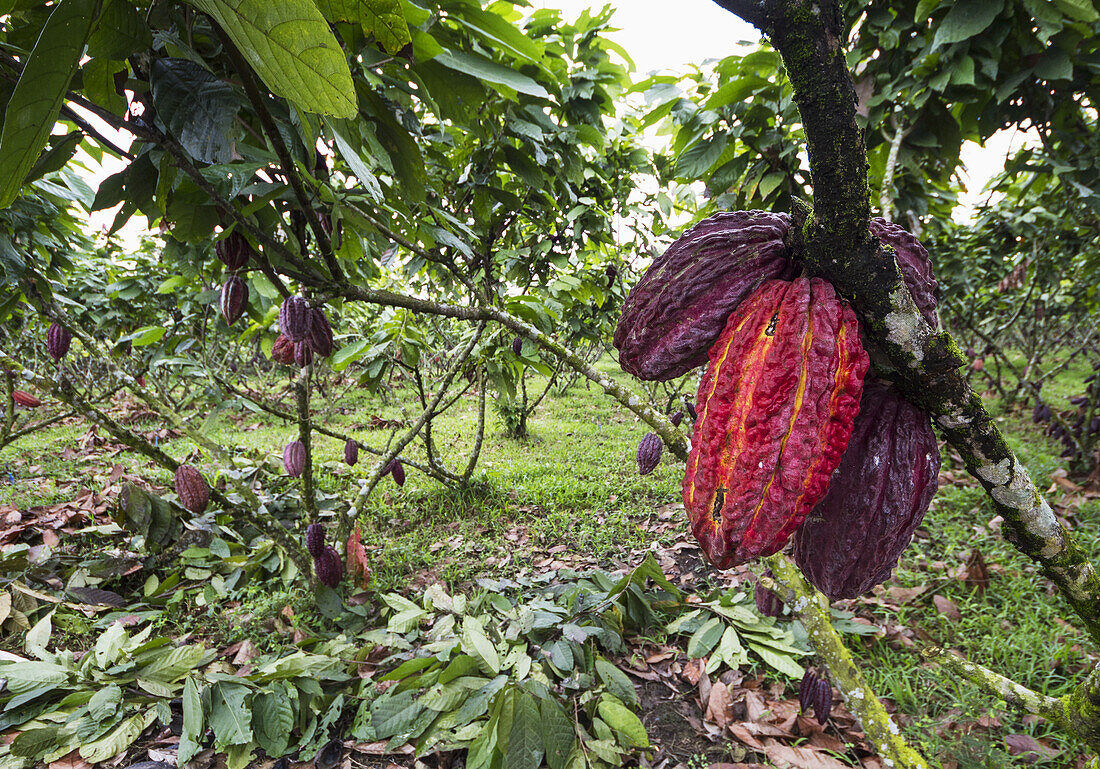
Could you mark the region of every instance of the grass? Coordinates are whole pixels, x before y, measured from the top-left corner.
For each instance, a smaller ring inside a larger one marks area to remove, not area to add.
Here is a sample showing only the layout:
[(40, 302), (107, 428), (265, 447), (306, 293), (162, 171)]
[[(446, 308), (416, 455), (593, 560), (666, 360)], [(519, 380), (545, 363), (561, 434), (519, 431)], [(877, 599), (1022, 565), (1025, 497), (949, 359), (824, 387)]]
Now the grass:
[[(655, 473), (639, 478), (634, 458), (638, 442), (649, 429), (629, 412), (582, 383), (563, 395), (551, 394), (530, 421), (531, 438), (523, 443), (506, 438), (492, 411), (474, 486), (449, 490), (413, 471), (402, 489), (386, 478), (360, 515), (363, 538), (371, 558), (375, 589), (411, 593), (436, 580), (461, 590), (479, 575), (505, 575), (534, 570), (548, 551), (584, 555), (603, 566), (647, 546), (654, 535), (643, 525), (658, 508), (679, 503), (682, 466), (666, 454)], [(1094, 658), (1087, 657), (1088, 638), (1065, 621), (1072, 613), (1035, 567), (1000, 536), (989, 500), (947, 453), (943, 466), (957, 481), (942, 486), (923, 527), (888, 586), (926, 589), (920, 595), (893, 608), (890, 597), (854, 604), (859, 613), (912, 639), (909, 645), (887, 638), (850, 639), (875, 689), (898, 705), (907, 736), (928, 755), (966, 767), (1023, 765), (1005, 751), (1004, 736), (1014, 732), (1049, 737), (1070, 756), (1081, 750), (1044, 724), (1007, 712), (971, 687), (928, 665), (917, 652), (929, 642), (949, 647), (1027, 686), (1057, 697), (1068, 692)], [(0, 504), (26, 508), (71, 500), (74, 480), (101, 492), (114, 462), (167, 489), (169, 474), (130, 454), (64, 459), (64, 448), (76, 448), (85, 426), (61, 425), (0, 451), (0, 470), (11, 470), (16, 484), (0, 484)], [(310, 597), (300, 588), (248, 589), (239, 604), (226, 609), (179, 605), (163, 615), (161, 633), (207, 632), (223, 642), (247, 639), (270, 650), (272, 623), (287, 622), (308, 629), (323, 621), (309, 615)], [(370, 416), (410, 420), (418, 413), (410, 389), (398, 385), (386, 403), (353, 388), (337, 388), (317, 404), (329, 426), (376, 446), (385, 445), (389, 431), (366, 429)], [(294, 437), (294, 429), (228, 403), (208, 414), (205, 425), (212, 440), (279, 467), (283, 444)], [(1062, 466), (1061, 447), (1030, 422), (1028, 410), (1007, 414), (993, 401), (992, 410), (1041, 489)], [(365, 453), (355, 469), (342, 465), (342, 442), (319, 436), (315, 444), (316, 479), (321, 492), (349, 502), (373, 460)], [(435, 422), (433, 434), (445, 463), (452, 469), (463, 467), (476, 430), (476, 398), (466, 397)], [(1083, 547), (1100, 558), (1100, 501), (1068, 499), (1059, 491), (1049, 496), (1061, 515), (1071, 517)], [(979, 550), (992, 574), (988, 590), (978, 591), (958, 577), (973, 551)], [(1061, 397), (1081, 392), (1086, 365), (1070, 366), (1043, 392)], [(189, 440), (167, 440), (165, 450), (182, 459), (195, 451)], [(268, 492), (293, 490), (292, 484), (280, 473), (268, 474)], [(933, 601), (939, 595), (956, 605), (960, 618), (945, 617)], [(90, 624), (62, 628), (71, 638), (95, 638)], [(609, 358), (599, 364), (605, 371), (622, 376)], [(200, 456), (197, 462), (211, 473), (216, 469)], [(423, 459), (415, 443), (406, 454)], [(279, 387), (274, 377), (264, 387)]]

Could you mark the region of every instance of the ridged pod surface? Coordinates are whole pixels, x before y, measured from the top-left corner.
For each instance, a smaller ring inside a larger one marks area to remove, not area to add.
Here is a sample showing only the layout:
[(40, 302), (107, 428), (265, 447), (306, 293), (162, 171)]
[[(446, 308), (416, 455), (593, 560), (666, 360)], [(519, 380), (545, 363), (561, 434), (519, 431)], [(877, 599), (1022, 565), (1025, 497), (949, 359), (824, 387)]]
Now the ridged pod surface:
[(311, 556), (315, 559), (319, 558), (325, 547), (324, 538), (324, 530), (322, 525), (318, 523), (312, 523), (307, 527), (306, 536), (306, 544), (307, 550)]
[(210, 489), (200, 471), (191, 465), (180, 465), (175, 472), (175, 490), (183, 507), (195, 514), (200, 514), (204, 512), (209, 502)]
[(332, 354), (334, 347), (334, 338), (331, 326), (324, 312), (319, 308), (310, 308), (311, 319), (309, 332), (306, 341), (313, 353), (323, 358), (327, 358)]
[(58, 361), (67, 354), (71, 346), (71, 333), (57, 322), (52, 322), (47, 331), (46, 344), (47, 352), (54, 361)]
[(294, 343), (294, 361), (297, 366), (304, 367), (310, 365), (313, 360), (313, 352), (307, 340)]
[(754, 592), (754, 599), (757, 610), (762, 616), (771, 617), (779, 617), (782, 613), (784, 606), (784, 602), (770, 590), (757, 583)]
[(706, 363), (709, 349), (722, 332), (727, 319), (740, 303), (768, 279), (792, 276), (792, 267), (784, 240), (791, 222), (788, 215), (759, 211), (740, 211), (715, 214), (690, 228), (655, 261), (627, 297), (614, 337), (623, 369), (644, 380), (670, 380)]
[(244, 280), (237, 275), (231, 275), (222, 287), (220, 302), (220, 308), (227, 325), (233, 325), (241, 316), (248, 301), (249, 293), (248, 287)]
[(298, 343), (304, 341), (309, 334), (313, 317), (308, 304), (304, 298), (296, 295), (292, 295), (284, 300), (280, 306), (278, 317), (280, 331), (293, 342)]
[(639, 444), (637, 451), (637, 459), (639, 474), (644, 476), (654, 471), (658, 467), (663, 450), (663, 442), (658, 434), (650, 432), (644, 435)]
[(294, 362), (295, 343), (281, 333), (274, 343), (271, 356), (272, 360), (276, 362), (288, 365)]
[(42, 405), (41, 400), (35, 396), (24, 391), (17, 390), (13, 390), (12, 395), (14, 402), (19, 405), (28, 408), (37, 408)]
[(794, 537), (794, 559), (810, 582), (833, 600), (853, 598), (869, 591), (873, 586), (887, 580), (929, 506), (937, 488), (940, 454), (928, 414), (905, 400), (897, 389), (884, 382), (870, 379), (865, 385), (861, 405), (848, 447), (822, 501), (813, 510)]
[(285, 470), (291, 477), (297, 477), (301, 475), (305, 467), (306, 455), (304, 444), (300, 441), (295, 440), (287, 444), (285, 448), (283, 457)]
[(522, 338), (517, 336), (513, 340), (511, 344), (511, 349), (514, 355), (518, 356), (522, 353), (523, 342)]
[(344, 460), (347, 465), (353, 466), (358, 463), (359, 447), (358, 442), (351, 438), (350, 438), (345, 442), (344, 453)]
[(247, 264), (253, 250), (244, 235), (235, 230), (225, 238), (215, 243), (215, 252), (220, 261), (231, 271), (239, 270)]
[(831, 687), (827, 678), (819, 675), (814, 669), (807, 669), (801, 682), (799, 695), (800, 707), (803, 713), (808, 713), (812, 707), (819, 724), (825, 724), (830, 714), (833, 701)]
[(721, 569), (777, 552), (826, 492), (830, 476), (841, 461), (857, 411), (869, 358), (861, 346), (856, 316), (824, 280), (800, 278), (794, 281), (768, 281), (734, 312), (710, 353), (710, 363), (700, 385), (697, 401), (698, 414), (682, 488), (693, 531), (708, 559)]
[(320, 555), (314, 561), (315, 568), (318, 579), (321, 583), (329, 587), (337, 587), (343, 575), (343, 565), (337, 550), (331, 546), (325, 546)]
[(925, 248), (916, 237), (898, 225), (879, 218), (870, 220), (869, 231), (887, 245), (892, 247), (902, 276), (911, 293), (920, 312), (932, 327), (938, 329), (940, 324), (937, 310), (938, 296), (938, 283), (934, 276), (930, 256)]
[(400, 459), (396, 457), (389, 462), (383, 472), (383, 476), (389, 473), (398, 486), (403, 486), (406, 479), (406, 475)]

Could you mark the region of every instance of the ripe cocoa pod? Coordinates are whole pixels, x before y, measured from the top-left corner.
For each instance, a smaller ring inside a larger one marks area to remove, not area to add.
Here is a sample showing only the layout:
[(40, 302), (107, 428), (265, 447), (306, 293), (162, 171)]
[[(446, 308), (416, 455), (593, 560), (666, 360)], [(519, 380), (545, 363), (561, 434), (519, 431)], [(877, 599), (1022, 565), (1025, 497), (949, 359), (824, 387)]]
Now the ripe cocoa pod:
[(523, 341), (521, 337), (517, 336), (513, 340), (511, 344), (511, 349), (514, 355), (518, 356), (522, 353)]
[(320, 555), (314, 562), (316, 572), (319, 582), (329, 587), (337, 587), (343, 575), (343, 565), (337, 550), (331, 546), (325, 546)]
[(644, 476), (654, 471), (658, 465), (663, 451), (663, 441), (657, 433), (650, 432), (644, 435), (638, 446), (637, 453), (637, 462), (640, 475)]
[(347, 465), (354, 466), (358, 462), (359, 446), (358, 444), (354, 439), (350, 438), (345, 442), (344, 453), (344, 460)]
[(295, 440), (287, 444), (285, 448), (283, 457), (285, 470), (291, 477), (299, 477), (302, 473), (305, 467), (306, 455), (304, 444), (300, 441)]
[(310, 365), (313, 359), (313, 353), (312, 349), (307, 341), (294, 343), (294, 363), (300, 367), (304, 367)]
[(278, 319), (281, 332), (292, 341), (296, 343), (304, 341), (309, 334), (313, 316), (305, 299), (301, 296), (293, 295), (285, 299), (280, 306)]
[(42, 405), (41, 400), (35, 396), (24, 391), (17, 390), (13, 390), (12, 395), (14, 402), (21, 406), (29, 408), (37, 408)]
[(227, 237), (215, 243), (215, 252), (218, 258), (229, 271), (237, 271), (247, 264), (253, 252), (252, 248), (243, 234), (234, 229)]
[(309, 553), (314, 559), (318, 559), (325, 547), (324, 538), (324, 530), (322, 525), (318, 523), (312, 523), (307, 527), (306, 536), (306, 546)]
[(808, 713), (812, 708), (819, 723), (823, 725), (828, 719), (832, 705), (832, 696), (831, 687), (827, 678), (820, 675), (810, 667), (805, 673), (800, 685), (799, 698), (801, 712)]
[(220, 308), (227, 325), (232, 325), (241, 317), (248, 302), (249, 290), (244, 280), (237, 275), (231, 275), (222, 287), (220, 302)]
[(705, 556), (721, 569), (777, 552), (825, 493), (831, 476), (842, 458), (856, 415), (869, 358), (860, 343), (858, 322), (852, 309), (836, 297), (833, 287), (824, 280), (800, 278), (794, 281), (768, 281), (734, 312), (710, 354), (710, 364), (701, 382), (697, 400), (699, 417), (696, 423), (682, 488), (685, 506)]
[(288, 365), (294, 363), (295, 343), (283, 334), (280, 334), (273, 345), (271, 357), (273, 361)]
[(674, 413), (670, 418), (670, 420), (674, 426), (679, 426), (683, 419), (683, 411), (681, 410)]
[(209, 502), (210, 489), (200, 471), (191, 465), (180, 465), (175, 472), (175, 490), (183, 507), (195, 514), (203, 514)]
[(940, 325), (937, 309), (939, 286), (934, 276), (930, 257), (927, 251), (917, 238), (895, 223), (888, 222), (881, 218), (875, 218), (870, 221), (869, 230), (885, 245), (890, 247), (893, 251), (903, 279), (912, 294), (918, 309), (922, 315), (934, 329), (938, 329)]
[(306, 341), (313, 352), (324, 359), (332, 354), (334, 347), (334, 338), (330, 323), (321, 308), (310, 308), (311, 319), (309, 332)]
[(697, 412), (694, 405), (690, 402), (686, 402), (685, 405), (688, 414), (694, 423), (698, 418)]
[(47, 331), (46, 342), (47, 353), (56, 362), (65, 356), (71, 347), (71, 334), (67, 329), (56, 322), (52, 322)]
[(400, 459), (396, 457), (389, 462), (383, 472), (383, 477), (387, 474), (392, 475), (393, 479), (398, 486), (403, 486), (405, 482), (406, 478), (404, 469)]
[(784, 606), (784, 602), (770, 590), (757, 583), (754, 592), (754, 598), (756, 607), (758, 611), (762, 616), (771, 617), (779, 617), (782, 613)]
[(810, 582), (833, 600), (853, 598), (869, 591), (873, 586), (887, 580), (927, 510), (937, 488), (940, 454), (928, 414), (905, 400), (896, 388), (879, 380), (866, 381), (859, 411), (847, 448), (826, 493), (794, 536), (794, 559)]
[(628, 296), (613, 339), (624, 370), (644, 380), (672, 379), (707, 362), (707, 351), (722, 332), (729, 314), (767, 279), (794, 276), (784, 239), (791, 222), (787, 215), (759, 211), (720, 212), (691, 227), (654, 262)]

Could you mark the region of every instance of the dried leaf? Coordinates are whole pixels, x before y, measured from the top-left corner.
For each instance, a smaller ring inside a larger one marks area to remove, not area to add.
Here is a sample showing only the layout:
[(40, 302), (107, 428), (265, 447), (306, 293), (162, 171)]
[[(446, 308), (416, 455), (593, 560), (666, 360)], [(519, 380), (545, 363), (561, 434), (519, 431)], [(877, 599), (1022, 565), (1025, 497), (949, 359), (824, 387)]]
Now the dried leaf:
[(712, 683), (704, 715), (705, 720), (712, 722), (723, 728), (733, 721), (733, 705), (732, 698), (726, 685), (720, 681)]
[(369, 586), (371, 575), (367, 553), (361, 541), (361, 534), (358, 524), (347, 541), (346, 548), (346, 559), (348, 574), (354, 584), (364, 590)]
[(955, 603), (942, 595), (937, 594), (933, 596), (933, 603), (938, 611), (946, 617), (951, 620), (957, 621), (962, 619), (961, 613)]

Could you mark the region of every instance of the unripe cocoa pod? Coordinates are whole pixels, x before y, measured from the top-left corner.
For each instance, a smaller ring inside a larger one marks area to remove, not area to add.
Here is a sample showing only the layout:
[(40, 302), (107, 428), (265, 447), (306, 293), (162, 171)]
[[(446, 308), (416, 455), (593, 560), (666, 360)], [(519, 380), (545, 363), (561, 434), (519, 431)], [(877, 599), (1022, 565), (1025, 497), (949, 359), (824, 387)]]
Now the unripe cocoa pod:
[(321, 308), (310, 308), (311, 319), (309, 332), (306, 341), (313, 352), (323, 358), (327, 358), (332, 354), (334, 347), (334, 339), (332, 330), (328, 320)]
[(354, 439), (350, 438), (345, 442), (344, 453), (344, 459), (346, 464), (350, 466), (357, 464), (359, 452), (359, 445)]
[(835, 296), (832, 286), (823, 280), (800, 278), (792, 282), (777, 280), (767, 282), (732, 314), (722, 334), (710, 351), (710, 364), (702, 380), (697, 399), (699, 417), (696, 422), (682, 487), (685, 506), (705, 556), (721, 569), (778, 552), (824, 494), (848, 443), (869, 359), (861, 344), (855, 312)]
[(252, 248), (243, 234), (235, 229), (225, 238), (215, 243), (215, 253), (229, 271), (237, 271), (247, 264), (253, 252)]
[(306, 544), (307, 550), (314, 559), (318, 559), (325, 547), (324, 538), (324, 530), (322, 525), (318, 523), (312, 523), (307, 527), (306, 536)]
[(522, 338), (517, 336), (513, 339), (511, 347), (513, 354), (517, 356), (521, 354), (523, 345), (523, 341)]
[(679, 410), (673, 414), (670, 418), (670, 420), (674, 426), (679, 426), (683, 419), (683, 411)]
[(12, 396), (15, 403), (21, 406), (29, 408), (37, 408), (41, 406), (41, 400), (35, 396), (24, 391), (17, 390), (13, 390)]
[(300, 441), (295, 440), (287, 444), (284, 450), (284, 466), (288, 475), (295, 477), (299, 477), (302, 473), (305, 467), (306, 455), (304, 444)]
[(654, 471), (659, 463), (663, 448), (663, 441), (657, 433), (650, 432), (644, 435), (639, 444), (637, 451), (637, 459), (639, 475), (646, 475)]
[(47, 352), (53, 360), (58, 361), (66, 355), (70, 348), (71, 344), (71, 334), (67, 329), (56, 322), (52, 322), (47, 331), (46, 344)]
[(400, 459), (396, 457), (389, 462), (384, 470), (383, 475), (391, 474), (395, 483), (399, 486), (403, 486), (405, 482), (406, 478), (404, 469)]
[(755, 604), (759, 613), (763, 616), (772, 617), (777, 617), (781, 615), (784, 607), (784, 602), (773, 592), (764, 587), (758, 582), (755, 587), (754, 596)]
[(343, 565), (337, 550), (331, 546), (325, 546), (320, 555), (314, 562), (316, 572), (319, 582), (329, 587), (337, 587), (343, 575)]
[(222, 287), (220, 303), (220, 308), (227, 325), (232, 325), (241, 317), (248, 302), (249, 290), (244, 280), (237, 275), (231, 275)]
[(303, 297), (295, 295), (285, 298), (280, 307), (279, 314), (279, 326), (282, 333), (292, 341), (296, 343), (304, 341), (309, 334), (313, 318), (309, 305)]
[(175, 472), (175, 490), (183, 507), (195, 514), (203, 514), (209, 502), (210, 489), (199, 470), (189, 465), (180, 465)]
[(283, 334), (280, 334), (273, 345), (271, 357), (273, 361), (288, 365), (294, 363), (295, 349), (295, 343)]

